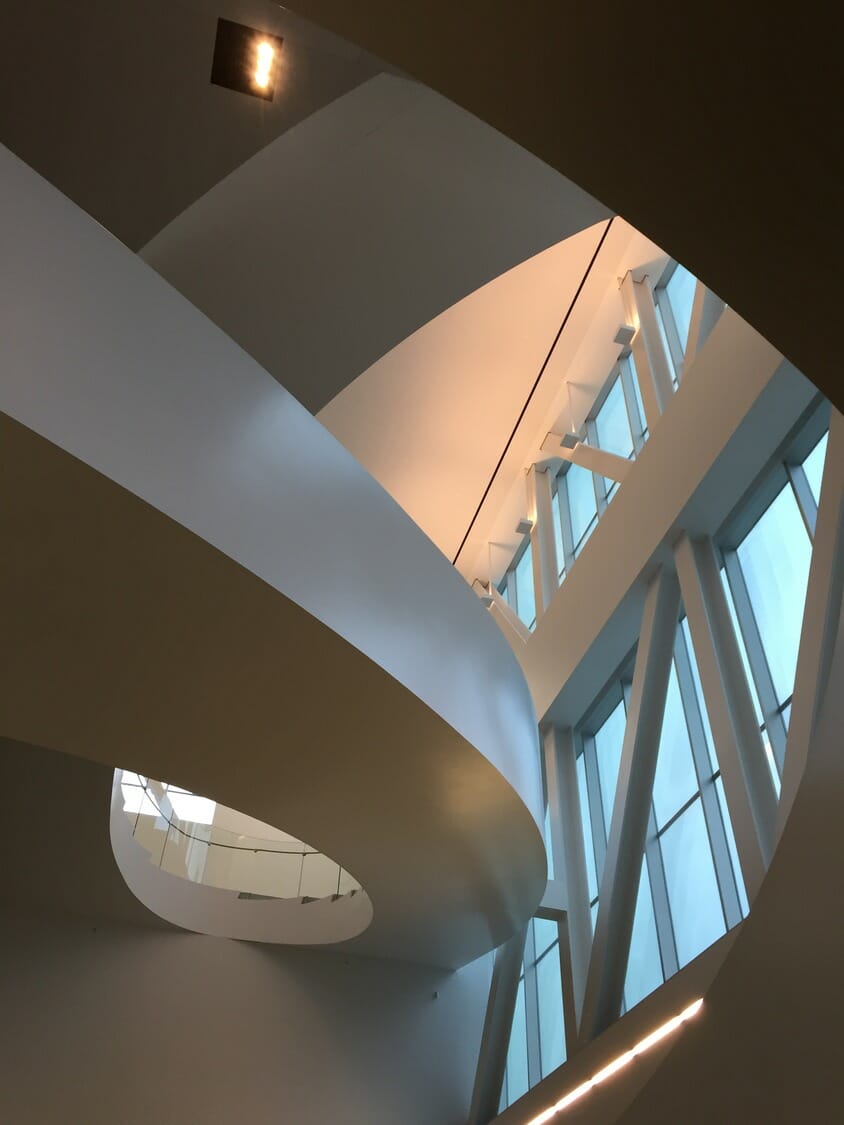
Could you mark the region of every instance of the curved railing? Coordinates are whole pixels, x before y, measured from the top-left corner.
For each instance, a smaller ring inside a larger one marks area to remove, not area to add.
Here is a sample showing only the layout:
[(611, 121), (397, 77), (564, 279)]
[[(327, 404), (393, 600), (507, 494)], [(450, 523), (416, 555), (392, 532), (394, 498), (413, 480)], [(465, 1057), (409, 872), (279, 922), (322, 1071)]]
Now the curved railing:
[(177, 816), (164, 785), (141, 775), (118, 770), (118, 779), (124, 795), (124, 810), (132, 825), (132, 836), (148, 853), (153, 864), (170, 873), (197, 883), (237, 892), (243, 898), (300, 899), (303, 903), (326, 898), (335, 898), (360, 891), (362, 886), (343, 868), (328, 856), (282, 832), (262, 837), (232, 831), (216, 824), (187, 820)]

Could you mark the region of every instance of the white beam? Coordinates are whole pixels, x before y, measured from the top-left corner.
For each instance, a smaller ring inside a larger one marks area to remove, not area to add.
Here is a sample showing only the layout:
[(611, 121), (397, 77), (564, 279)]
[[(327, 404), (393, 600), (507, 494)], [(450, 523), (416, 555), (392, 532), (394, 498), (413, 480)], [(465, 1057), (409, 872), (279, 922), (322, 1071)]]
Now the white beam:
[(844, 415), (832, 409), (827, 449), (816, 523), (787, 741), (779, 809), (778, 836), (782, 831), (790, 811), (806, 765), (821, 702), (825, 692), (840, 617), (844, 584)]
[(506, 1064), (510, 1033), (516, 1001), (526, 938), (526, 928), (496, 950), (474, 1085), (467, 1125), (485, 1125), (497, 1116)]
[(674, 573), (661, 569), (652, 581), (646, 595), (604, 867), (599, 892), (599, 901), (580, 1030), (580, 1043), (586, 1043), (601, 1033), (618, 1017), (621, 1005), (645, 843), (661, 731), (679, 613), (679, 589)]
[(586, 866), (577, 780), (575, 748), (572, 729), (549, 726), (543, 732), (543, 746), (548, 803), (551, 810), (550, 824), (552, 853), (555, 876), (565, 880), (566, 889), (568, 950), (566, 974), (571, 980), (568, 988), (564, 976), (564, 1006), (566, 1018), (567, 1044), (570, 1054), (574, 1046), (583, 1004), (592, 938)]
[(516, 651), (530, 640), (532, 634), (512, 608), (504, 599), (491, 581), (488, 595), (491, 599), (489, 610), (507, 638)]
[(711, 540), (691, 540), (684, 534), (675, 548), (676, 564), (705, 703), (717, 751), (725, 793), (748, 897), (752, 901), (760, 886), (774, 849), (776, 817), (776, 797), (753, 704)]
[(530, 535), (531, 540), (533, 575), (538, 619), (551, 602), (558, 588), (558, 571), (552, 508), (551, 481), (549, 471), (540, 471), (533, 465), (527, 472), (527, 490), (529, 515), (534, 523)]
[(649, 430), (652, 434), (660, 415), (664, 412), (673, 394), (673, 380), (657, 322), (655, 303), (648, 278), (635, 282), (632, 272), (628, 272), (621, 284), (622, 297), (631, 322), (639, 327), (631, 346), (640, 382), (640, 389)]
[(632, 461), (596, 447), (579, 442), (574, 448), (561, 447), (559, 455), (563, 459), (605, 477), (620, 483), (624, 480), (632, 465)]
[(685, 348), (682, 377), (686, 376), (697, 355), (703, 347), (725, 306), (724, 302), (698, 281), (696, 285), (687, 343)]

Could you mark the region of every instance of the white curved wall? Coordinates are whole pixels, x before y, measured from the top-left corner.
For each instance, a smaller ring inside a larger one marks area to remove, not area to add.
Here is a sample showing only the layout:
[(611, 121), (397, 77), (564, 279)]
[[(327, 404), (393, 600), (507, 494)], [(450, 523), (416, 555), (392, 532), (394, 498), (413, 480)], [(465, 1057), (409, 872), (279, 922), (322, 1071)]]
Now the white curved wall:
[(0, 286), (0, 321), (7, 350), (0, 408), (137, 495), (231, 557), (342, 636), (410, 690), (488, 757), (523, 797), (538, 824), (542, 818), (535, 720), (528, 691), (514, 656), (476, 598), (430, 542), (355, 460), (300, 404), (159, 277), (7, 151), (0, 152), (0, 212), (4, 219), (4, 269)]

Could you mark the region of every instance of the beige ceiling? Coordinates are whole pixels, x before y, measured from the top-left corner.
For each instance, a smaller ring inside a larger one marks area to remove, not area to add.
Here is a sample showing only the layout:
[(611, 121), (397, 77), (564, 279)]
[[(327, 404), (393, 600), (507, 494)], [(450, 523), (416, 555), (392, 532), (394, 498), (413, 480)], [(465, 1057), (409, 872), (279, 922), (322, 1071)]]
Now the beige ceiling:
[(450, 560), (454, 557), (557, 333), (563, 317), (579, 287), (607, 223), (601, 222), (564, 240), (500, 276), (450, 308), (401, 343), (338, 394), (317, 417), (384, 486)]

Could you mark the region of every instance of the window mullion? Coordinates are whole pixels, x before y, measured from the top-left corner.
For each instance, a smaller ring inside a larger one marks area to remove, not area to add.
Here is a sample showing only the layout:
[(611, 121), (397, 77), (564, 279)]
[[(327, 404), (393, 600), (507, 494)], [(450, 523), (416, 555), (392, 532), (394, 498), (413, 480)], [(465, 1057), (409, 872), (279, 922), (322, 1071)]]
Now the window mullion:
[(655, 300), (658, 305), (669, 346), (670, 356), (678, 383), (681, 376), (684, 358), (684, 350), (681, 344), (674, 313), (665, 287), (656, 290)]
[(810, 540), (814, 540), (817, 517), (817, 505), (806, 475), (802, 465), (796, 465), (786, 464), (786, 471)]
[(628, 416), (635, 453), (639, 454), (645, 444), (644, 437), (645, 421), (640, 415), (634, 384), (634, 377), (628, 362), (621, 362), (618, 368)]
[(595, 739), (590, 735), (583, 735), (582, 740), (589, 804), (589, 810), (593, 841), (598, 886), (600, 886), (604, 866), (609, 826), (605, 824), (602, 805)]
[(679, 970), (679, 966), (670, 908), (668, 893), (654, 811), (652, 803), (649, 812), (647, 836), (644, 859), (646, 863), (652, 898), (663, 976), (667, 979)]
[[(590, 470), (591, 474), (592, 485), (595, 498), (597, 515), (599, 521), (607, 508), (607, 491), (605, 478)], [(600, 449), (595, 421), (589, 418), (585, 425), (588, 444), (596, 449)]]
[(557, 477), (557, 500), (559, 507), (563, 543), (564, 565), (564, 571), (568, 573), (574, 561), (574, 544), (570, 502), (569, 504), (567, 473)]
[(528, 1081), (531, 1088), (541, 1080), (540, 1032), (539, 1025), (539, 1004), (537, 984), (536, 953), (533, 922), (528, 925), (525, 945), (524, 962), (525, 1009), (526, 1025), (528, 1069)]

